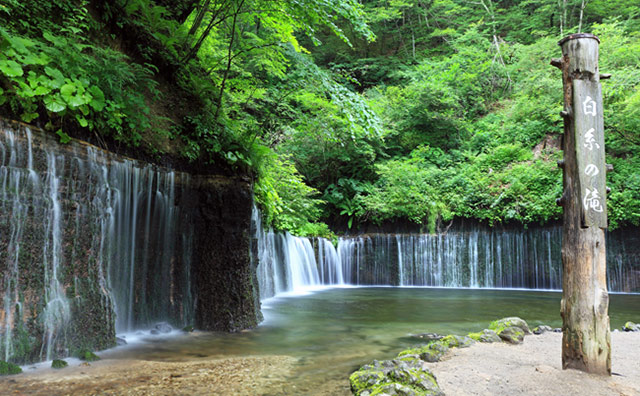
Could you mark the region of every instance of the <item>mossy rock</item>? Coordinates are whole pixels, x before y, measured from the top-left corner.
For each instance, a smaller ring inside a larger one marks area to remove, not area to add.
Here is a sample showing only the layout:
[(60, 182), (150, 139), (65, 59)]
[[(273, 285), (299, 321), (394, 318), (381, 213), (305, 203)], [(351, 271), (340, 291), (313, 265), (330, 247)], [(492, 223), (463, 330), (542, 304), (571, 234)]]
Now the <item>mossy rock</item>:
[(628, 322), (626, 322), (622, 328), (625, 332), (640, 332), (640, 325), (630, 321)]
[(185, 332), (193, 332), (194, 330), (194, 326), (190, 325), (186, 326), (182, 329)]
[(54, 359), (52, 362), (51, 367), (55, 369), (60, 369), (64, 368), (68, 366), (68, 363), (64, 360)]
[(435, 378), (431, 372), (425, 367), (423, 362), (415, 357), (415, 355), (404, 355), (404, 359), (398, 359), (383, 361), (374, 361), (373, 364), (364, 366), (359, 370), (353, 373), (350, 377), (351, 390), (357, 396), (391, 395), (414, 396), (419, 396), (426, 395), (431, 396), (442, 395)]
[(13, 363), (8, 362), (4, 361), (0, 361), (0, 375), (11, 375), (23, 373), (21, 367)]
[(506, 342), (513, 344), (519, 344), (523, 342), (525, 334), (523, 330), (519, 327), (511, 326), (513, 327), (508, 327), (504, 329), (499, 333), (499, 337)]
[(425, 346), (418, 347), (405, 350), (399, 353), (398, 358), (404, 360), (409, 357), (412, 358), (418, 357), (421, 360), (428, 362), (436, 362), (440, 360), (446, 353), (450, 348), (439, 341), (436, 342), (433, 342)]
[(78, 354), (77, 353), (77, 357), (81, 360), (89, 362), (96, 361), (100, 360), (100, 357), (96, 355), (96, 354), (89, 350), (80, 350)]
[(553, 330), (554, 329), (549, 326), (545, 325), (539, 325), (541, 326), (536, 326), (532, 331), (532, 333), (538, 335), (542, 334), (546, 332), (552, 332)]
[(448, 335), (436, 343), (440, 343), (445, 346), (449, 348), (464, 348), (469, 347), (475, 343), (473, 339), (467, 336)]
[(468, 334), (468, 337), (478, 342), (488, 343), (501, 342), (501, 339), (495, 331), (489, 329), (485, 329), (481, 332), (473, 333)]
[(501, 319), (495, 321), (490, 324), (489, 329), (493, 330), (499, 335), (505, 329), (509, 327), (515, 327), (520, 328), (526, 335), (531, 334), (528, 324), (522, 319), (518, 317), (509, 317)]

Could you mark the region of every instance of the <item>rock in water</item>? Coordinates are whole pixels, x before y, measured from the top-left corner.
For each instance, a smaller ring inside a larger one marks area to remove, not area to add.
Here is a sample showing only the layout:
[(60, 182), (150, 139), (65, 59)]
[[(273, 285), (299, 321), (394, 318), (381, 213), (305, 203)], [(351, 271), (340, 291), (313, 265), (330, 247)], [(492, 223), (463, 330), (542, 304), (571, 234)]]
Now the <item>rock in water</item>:
[(640, 324), (636, 324), (633, 322), (629, 322), (631, 321), (625, 323), (625, 325), (621, 328), (626, 332), (640, 332)]
[(68, 363), (64, 360), (54, 359), (52, 362), (51, 367), (55, 369), (60, 369), (64, 368), (68, 366)]
[(165, 334), (169, 333), (173, 330), (172, 326), (165, 322), (163, 322), (155, 325), (154, 328), (156, 330), (160, 333)]
[(116, 342), (117, 346), (120, 346), (127, 345), (127, 343), (125, 339), (118, 337), (116, 337)]
[(10, 375), (22, 373), (22, 371), (21, 367), (15, 364), (8, 362), (4, 361), (0, 361), (0, 375)]
[(80, 350), (77, 355), (78, 358), (86, 362), (90, 362), (100, 360), (100, 357), (93, 353), (92, 351), (88, 350)]
[(525, 333), (521, 328), (513, 326), (504, 329), (499, 333), (499, 337), (506, 342), (514, 344), (519, 344), (523, 342)]

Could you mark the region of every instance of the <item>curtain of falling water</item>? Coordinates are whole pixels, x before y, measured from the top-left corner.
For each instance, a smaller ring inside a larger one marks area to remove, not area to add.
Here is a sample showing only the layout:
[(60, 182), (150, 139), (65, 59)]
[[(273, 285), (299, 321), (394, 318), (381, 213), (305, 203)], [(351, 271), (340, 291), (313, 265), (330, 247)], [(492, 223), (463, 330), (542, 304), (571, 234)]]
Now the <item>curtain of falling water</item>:
[[(193, 238), (193, 225), (191, 210), (178, 207), (179, 195), (186, 194), (187, 175), (159, 169), (133, 161), (120, 159), (90, 146), (73, 145), (62, 148), (40, 136), (37, 145), (30, 129), (3, 128), (0, 133), (0, 261), (2, 310), (0, 314), (0, 360), (9, 360), (23, 352), (25, 339), (33, 333), (33, 326), (41, 326), (37, 332), (41, 335), (39, 359), (48, 359), (65, 354), (69, 347), (74, 312), (95, 310), (104, 313), (101, 322), (106, 328), (114, 323), (119, 332), (147, 326), (159, 321), (166, 321), (179, 326), (192, 323), (194, 297), (191, 291), (190, 278)], [(81, 294), (91, 287), (90, 294), (99, 294), (98, 307), (81, 307), (89, 297)]]
[[(375, 285), (492, 288), (519, 288), (545, 290), (561, 288), (561, 228), (557, 226), (528, 228), (492, 228), (476, 225), (435, 235), (417, 234), (379, 234), (340, 238), (336, 250), (327, 239), (316, 238), (314, 252), (299, 247), (310, 245), (307, 239), (262, 230), (259, 211), (254, 208), (254, 220), (258, 222), (256, 237), (259, 253), (258, 275), (262, 299), (279, 293), (299, 290), (316, 285)], [(640, 238), (614, 232), (608, 234), (608, 282), (610, 291), (640, 292)], [(312, 272), (308, 266), (319, 269), (319, 279), (294, 276), (302, 271)]]

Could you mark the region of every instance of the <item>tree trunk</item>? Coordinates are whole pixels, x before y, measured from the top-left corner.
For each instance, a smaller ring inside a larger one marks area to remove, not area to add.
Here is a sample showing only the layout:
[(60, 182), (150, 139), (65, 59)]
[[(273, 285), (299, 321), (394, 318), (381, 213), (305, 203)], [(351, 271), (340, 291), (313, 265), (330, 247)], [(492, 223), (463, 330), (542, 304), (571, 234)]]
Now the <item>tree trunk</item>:
[(551, 62), (562, 68), (564, 92), (564, 143), (563, 179), (564, 191), (563, 196), (558, 202), (564, 206), (562, 252), (563, 274), (563, 296), (561, 306), (561, 313), (563, 320), (563, 335), (562, 358), (564, 369), (572, 368), (592, 373), (611, 375), (611, 355), (606, 274), (605, 239), (604, 230), (607, 226), (605, 173), (607, 169), (605, 162), (602, 98), (598, 62), (599, 39), (591, 34), (573, 34), (561, 40), (563, 59)]

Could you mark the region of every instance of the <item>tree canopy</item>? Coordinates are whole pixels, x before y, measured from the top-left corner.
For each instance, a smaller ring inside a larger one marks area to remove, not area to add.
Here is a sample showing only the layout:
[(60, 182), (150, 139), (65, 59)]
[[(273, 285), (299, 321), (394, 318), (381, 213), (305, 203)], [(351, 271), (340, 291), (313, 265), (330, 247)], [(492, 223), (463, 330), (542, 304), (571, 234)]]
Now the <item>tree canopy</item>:
[(611, 226), (640, 225), (640, 21), (636, 0), (294, 0), (119, 0), (108, 2), (81, 0), (1, 0), (0, 15), (0, 115), (40, 125), (65, 141), (75, 135), (114, 150), (138, 149), (158, 161), (170, 161), (201, 172), (243, 173), (254, 177), (256, 197), (270, 226), (303, 235), (329, 234), (328, 223), (336, 230), (372, 223), (409, 220), (431, 231), (454, 218), (470, 218), (492, 223), (544, 223), (558, 219), (561, 212), (554, 202), (561, 194), (561, 173), (554, 164), (560, 156), (562, 92), (560, 75), (547, 63), (560, 52), (557, 42), (562, 36), (582, 30), (601, 37), (601, 70), (614, 76), (603, 83), (607, 154), (616, 171), (608, 176)]

